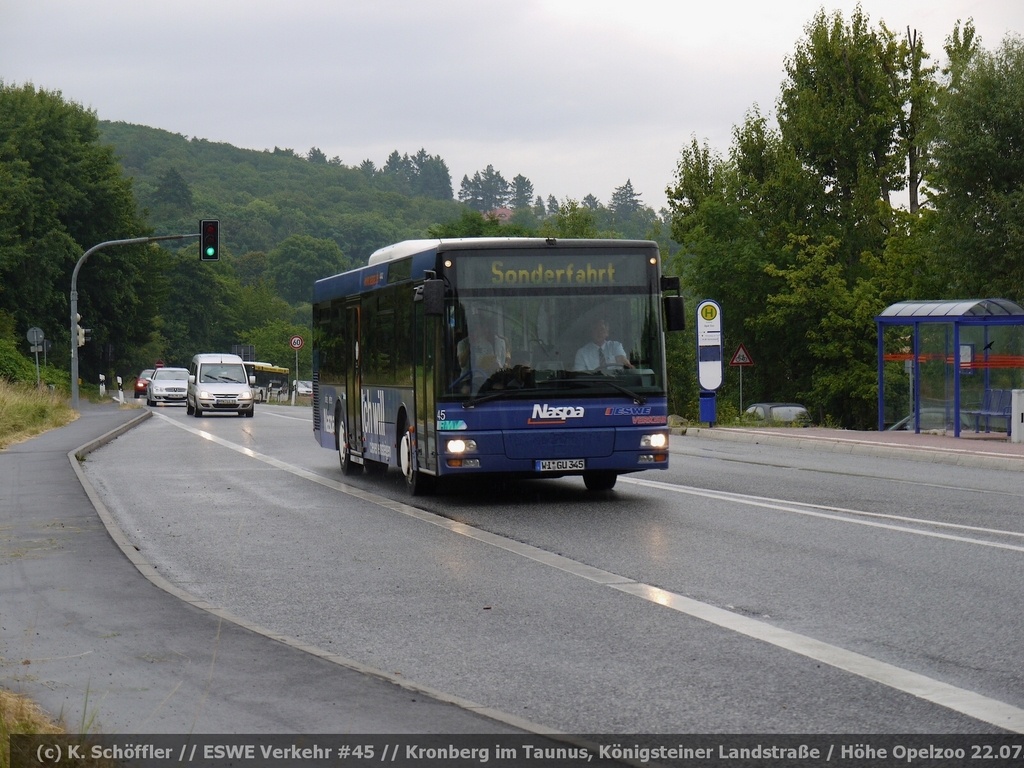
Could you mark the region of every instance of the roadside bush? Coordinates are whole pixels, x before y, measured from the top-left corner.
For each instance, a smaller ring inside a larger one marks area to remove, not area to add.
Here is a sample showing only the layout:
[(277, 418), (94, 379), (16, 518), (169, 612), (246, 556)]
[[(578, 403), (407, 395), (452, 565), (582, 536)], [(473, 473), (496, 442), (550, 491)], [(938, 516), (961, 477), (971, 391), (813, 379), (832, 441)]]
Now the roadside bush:
[(0, 379), (12, 382), (34, 383), (36, 377), (34, 364), (25, 357), (18, 349), (14, 341), (4, 338), (0, 338)]

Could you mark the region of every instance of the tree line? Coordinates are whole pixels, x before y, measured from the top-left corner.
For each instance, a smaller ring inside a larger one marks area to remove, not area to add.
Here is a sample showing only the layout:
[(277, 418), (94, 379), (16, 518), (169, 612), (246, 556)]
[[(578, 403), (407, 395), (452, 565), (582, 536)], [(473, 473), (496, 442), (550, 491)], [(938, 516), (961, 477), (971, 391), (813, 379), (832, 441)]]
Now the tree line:
[[(665, 211), (650, 209), (628, 179), (607, 201), (543, 198), (522, 173), (508, 181), (491, 165), (463, 179), (456, 194), (445, 161), (422, 150), (412, 155), (393, 152), (380, 168), (368, 160), (352, 168), (314, 148), (303, 156), (289, 149), (257, 152), (146, 127), (103, 121), (59, 93), (0, 83), (0, 185), (8, 191), (0, 212), (0, 377), (18, 378), (26, 328), (40, 326), (54, 343), (50, 378), (59, 379), (69, 355), (68, 288), (73, 265), (86, 248), (106, 240), (194, 231), (200, 218), (220, 218), (224, 259), (200, 264), (194, 240), (97, 252), (79, 277), (79, 308), (94, 340), (80, 351), (83, 378), (135, 372), (157, 360), (185, 363), (195, 351), (254, 343), (259, 358), (292, 367), (291, 335), (308, 333), (312, 281), (361, 263), (378, 247), (407, 238), (454, 236), (630, 237), (655, 239), (693, 302), (710, 297), (723, 305), (727, 348), (743, 343), (757, 362), (743, 381), (747, 399), (803, 399), (820, 420), (860, 428), (875, 423), (875, 314), (892, 302), (911, 299), (1004, 297), (1019, 302), (1024, 286), (1022, 180), (1024, 176), (1024, 49), (1013, 35), (988, 52), (969, 23), (957, 24), (944, 44), (945, 64), (936, 66), (917, 33), (896, 34), (856, 10), (849, 18), (820, 11), (807, 25), (787, 64), (773, 120), (752, 106), (723, 155), (695, 138), (681, 150)], [(685, 333), (669, 339), (673, 411), (694, 418), (697, 410), (693, 340)], [(728, 376), (719, 402), (733, 401), (736, 384)], [(300, 371), (309, 371), (308, 344), (300, 357)]]
[(753, 107), (733, 133), (732, 147), (722, 156), (695, 139), (683, 149), (669, 196), (673, 238), (682, 246), (674, 263), (694, 296), (715, 299), (724, 307), (726, 344), (732, 350), (741, 342), (757, 362), (743, 382), (751, 397), (805, 401), (821, 419), (846, 427), (871, 428), (877, 421), (876, 317), (887, 305), (908, 300), (1004, 298), (1020, 303), (1024, 296), (1024, 45), (1019, 36), (1009, 36), (993, 51), (984, 50), (971, 22), (957, 23), (944, 44), (945, 63), (938, 67), (913, 29), (901, 35), (875, 24), (858, 8), (849, 17), (818, 11), (787, 61), (774, 122)]

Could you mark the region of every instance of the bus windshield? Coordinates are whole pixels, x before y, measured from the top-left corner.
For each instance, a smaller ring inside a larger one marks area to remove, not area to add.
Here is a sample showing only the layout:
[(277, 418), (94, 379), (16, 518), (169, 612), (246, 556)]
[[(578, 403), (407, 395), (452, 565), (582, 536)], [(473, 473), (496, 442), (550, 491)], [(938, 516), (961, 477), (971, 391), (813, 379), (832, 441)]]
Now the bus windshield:
[(444, 400), (471, 400), (482, 396), (535, 398), (539, 395), (604, 396), (625, 392), (641, 398), (665, 392), (662, 336), (656, 268), (644, 252), (503, 251), (493, 250), (483, 253), (462, 252), (452, 255), (452, 267), (446, 272), (452, 285), (451, 300), (446, 308), (443, 364), (447, 367), (439, 382), (446, 388), (438, 396)]

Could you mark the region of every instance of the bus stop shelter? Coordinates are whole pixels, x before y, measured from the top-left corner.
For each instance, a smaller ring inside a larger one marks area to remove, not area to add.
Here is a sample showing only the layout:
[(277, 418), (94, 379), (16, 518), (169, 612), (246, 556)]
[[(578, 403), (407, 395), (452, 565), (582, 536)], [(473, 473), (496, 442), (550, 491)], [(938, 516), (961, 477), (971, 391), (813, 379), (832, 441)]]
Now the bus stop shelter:
[(1024, 387), (1024, 308), (1006, 299), (976, 299), (955, 301), (911, 301), (892, 304), (876, 317), (878, 381), (878, 430), (909, 416), (914, 432), (921, 432), (922, 423), (939, 423), (959, 438), (963, 427), (976, 431), (1009, 426), (1009, 420), (989, 415), (998, 397)]

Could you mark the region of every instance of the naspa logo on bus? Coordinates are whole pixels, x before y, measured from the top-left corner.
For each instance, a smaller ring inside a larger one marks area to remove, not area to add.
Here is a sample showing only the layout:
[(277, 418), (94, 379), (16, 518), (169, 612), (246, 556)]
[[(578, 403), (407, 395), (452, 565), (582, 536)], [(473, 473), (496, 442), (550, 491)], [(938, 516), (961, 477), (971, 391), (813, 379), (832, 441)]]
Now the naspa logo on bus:
[(557, 406), (553, 407), (548, 404), (533, 404), (532, 417), (528, 420), (527, 424), (541, 424), (564, 423), (567, 419), (576, 418), (582, 418), (586, 410), (580, 406)]

